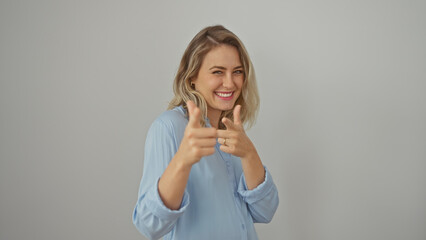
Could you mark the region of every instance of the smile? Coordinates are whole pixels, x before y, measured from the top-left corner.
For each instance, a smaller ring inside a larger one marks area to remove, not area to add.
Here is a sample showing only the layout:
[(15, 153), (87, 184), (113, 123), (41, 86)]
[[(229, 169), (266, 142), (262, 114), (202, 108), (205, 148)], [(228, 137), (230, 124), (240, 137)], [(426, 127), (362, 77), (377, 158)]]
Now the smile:
[(226, 92), (228, 93), (220, 92), (215, 92), (215, 94), (221, 97), (228, 97), (232, 96), (233, 92)]
[(232, 99), (233, 95), (234, 92), (215, 92), (215, 95), (219, 97), (219, 98), (224, 100), (228, 100)]

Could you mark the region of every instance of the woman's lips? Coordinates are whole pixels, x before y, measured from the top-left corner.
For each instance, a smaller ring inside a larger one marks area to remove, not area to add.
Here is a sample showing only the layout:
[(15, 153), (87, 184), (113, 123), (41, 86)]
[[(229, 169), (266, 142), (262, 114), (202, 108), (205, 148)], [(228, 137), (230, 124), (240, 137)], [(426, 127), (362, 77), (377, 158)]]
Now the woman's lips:
[(231, 100), (233, 97), (234, 92), (215, 92), (215, 95), (219, 98), (223, 100)]

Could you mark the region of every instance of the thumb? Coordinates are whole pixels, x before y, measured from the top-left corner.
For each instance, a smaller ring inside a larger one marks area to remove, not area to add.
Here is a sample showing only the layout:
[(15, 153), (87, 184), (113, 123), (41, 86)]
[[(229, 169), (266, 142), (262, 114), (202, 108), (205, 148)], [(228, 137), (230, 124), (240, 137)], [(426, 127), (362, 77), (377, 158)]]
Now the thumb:
[(192, 127), (197, 128), (201, 127), (200, 123), (201, 113), (200, 109), (197, 107), (193, 101), (189, 100), (187, 103), (188, 112), (189, 120), (188, 125)]

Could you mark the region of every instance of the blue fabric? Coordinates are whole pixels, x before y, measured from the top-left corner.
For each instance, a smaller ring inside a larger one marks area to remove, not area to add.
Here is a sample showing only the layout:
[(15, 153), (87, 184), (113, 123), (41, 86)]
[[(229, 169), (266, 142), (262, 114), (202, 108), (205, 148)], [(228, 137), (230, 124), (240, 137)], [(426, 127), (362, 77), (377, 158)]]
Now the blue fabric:
[[(179, 147), (188, 121), (184, 107), (177, 107), (162, 114), (153, 122), (148, 132), (145, 147), (144, 168), (137, 201), (133, 214), (133, 223), (140, 232), (150, 239), (158, 239), (164, 236), (165, 240), (219, 239), (224, 240), (247, 239), (251, 240), (258, 239), (254, 226), (256, 222), (265, 223), (270, 222), (278, 206), (278, 193), (269, 171), (265, 168), (265, 181), (254, 189), (248, 190), (245, 181), (240, 158), (223, 152), (219, 149), (220, 145), (216, 144), (216, 151), (213, 155), (204, 157), (192, 167), (180, 209), (176, 210), (169, 210), (163, 203), (158, 192), (158, 181)], [(207, 118), (207, 128), (211, 126)]]

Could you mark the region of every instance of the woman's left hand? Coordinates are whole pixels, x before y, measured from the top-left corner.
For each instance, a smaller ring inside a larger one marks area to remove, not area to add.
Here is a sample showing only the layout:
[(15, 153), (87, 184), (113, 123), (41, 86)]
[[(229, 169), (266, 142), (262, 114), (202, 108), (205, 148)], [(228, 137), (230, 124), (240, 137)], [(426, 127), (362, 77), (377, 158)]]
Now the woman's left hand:
[(227, 130), (217, 130), (218, 142), (221, 144), (220, 149), (224, 152), (234, 155), (243, 159), (250, 156), (252, 154), (257, 154), (254, 145), (246, 134), (243, 127), (240, 116), (241, 105), (237, 105), (234, 109), (233, 114), (234, 120), (233, 122), (227, 118), (222, 119), (223, 124), (226, 126)]

